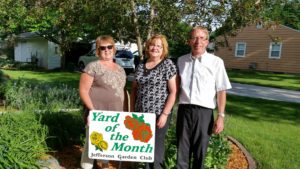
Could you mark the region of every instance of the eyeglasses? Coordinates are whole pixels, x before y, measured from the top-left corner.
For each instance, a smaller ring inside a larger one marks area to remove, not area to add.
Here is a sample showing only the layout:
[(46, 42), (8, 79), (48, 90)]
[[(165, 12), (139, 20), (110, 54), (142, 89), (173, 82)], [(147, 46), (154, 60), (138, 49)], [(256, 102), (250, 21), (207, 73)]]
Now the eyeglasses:
[(99, 50), (103, 50), (101, 51), (108, 49), (112, 49), (113, 47), (113, 45), (110, 45), (106, 46), (101, 46), (97, 49)]
[(190, 37), (190, 40), (194, 41), (199, 39), (200, 41), (204, 41), (208, 39), (205, 37), (199, 36), (195, 36), (197, 37)]
[(164, 48), (160, 45), (156, 45), (152, 44), (148, 46), (152, 48), (156, 47), (160, 49)]

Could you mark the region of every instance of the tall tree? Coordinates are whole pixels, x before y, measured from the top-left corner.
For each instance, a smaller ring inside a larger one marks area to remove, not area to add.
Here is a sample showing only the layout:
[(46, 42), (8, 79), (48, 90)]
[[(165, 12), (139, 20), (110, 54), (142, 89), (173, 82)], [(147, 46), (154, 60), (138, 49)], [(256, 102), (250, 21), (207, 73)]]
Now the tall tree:
[[(103, 34), (110, 34), (118, 40), (134, 42), (138, 42), (140, 55), (142, 56), (142, 46), (145, 40), (153, 34), (158, 33), (166, 35), (170, 42), (171, 46), (178, 45), (171, 50), (172, 53), (180, 53), (180, 45), (185, 45), (186, 33), (190, 26), (197, 25), (205, 26), (210, 30), (218, 29), (217, 34), (233, 35), (240, 28), (252, 22), (273, 20), (278, 16), (285, 16), (281, 18), (283, 24), (290, 24), (299, 28), (299, 1), (293, 0), (242, 0), (238, 1), (232, 0), (211, 1), (193, 0), (97, 0), (65, 0), (61, 1), (53, 0), (0, 0), (0, 20), (2, 24), (0, 26), (0, 35), (15, 34), (25, 31), (36, 31), (50, 40), (59, 44), (62, 50), (62, 54), (69, 49), (70, 44), (80, 38), (81, 40), (90, 41)], [(276, 13), (276, 11), (285, 11), (282, 13)]]
[(28, 10), (25, 4), (25, 1), (23, 0), (0, 0), (0, 26), (0, 36), (4, 37), (5, 36), (9, 34), (13, 34), (16, 32), (21, 32), (23, 28), (22, 26), (24, 23), (24, 19), (25, 19), (28, 12)]
[(276, 2), (278, 3), (270, 2), (273, 4), (270, 4), (272, 7), (266, 9), (264, 13), (264, 17), (263, 20), (266, 21), (271, 21), (275, 23), (279, 23), (290, 27), (295, 29), (300, 30), (300, 1), (298, 0), (284, 0), (286, 1), (281, 0), (281, 1)]

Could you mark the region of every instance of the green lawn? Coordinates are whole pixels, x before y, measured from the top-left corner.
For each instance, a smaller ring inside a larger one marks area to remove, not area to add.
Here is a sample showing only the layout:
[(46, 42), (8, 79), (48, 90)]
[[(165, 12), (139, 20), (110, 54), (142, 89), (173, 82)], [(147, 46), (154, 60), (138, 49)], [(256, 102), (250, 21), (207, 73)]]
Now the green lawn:
[(255, 71), (229, 70), (228, 71), (228, 75), (230, 79), (231, 82), (250, 84), (256, 85), (273, 87), (277, 88), (281, 88), (300, 91), (300, 74), (282, 74), (267, 72)]
[(72, 72), (48, 71), (30, 71), (10, 70), (2, 70), (3, 71), (5, 75), (6, 74), (10, 76), (10, 78), (15, 79), (22, 78), (26, 80), (35, 81), (38, 83), (43, 82), (45, 82), (53, 84), (63, 83), (78, 88), (79, 83), (80, 73), (76, 72)]
[[(254, 71), (228, 70), (228, 75), (231, 82), (250, 84), (280, 88), (295, 90), (300, 91), (300, 74), (280, 74), (264, 72)], [(69, 84), (75, 87), (78, 87), (79, 78), (81, 73), (75, 72), (62, 72), (56, 71), (58, 72), (44, 71), (30, 71), (8, 70), (1, 70), (6, 74), (15, 79), (20, 77), (26, 79), (34, 81), (40, 81), (45, 82), (56, 83), (61, 82)], [(130, 85), (127, 85), (127, 88), (130, 88)]]
[(299, 168), (300, 164), (300, 104), (272, 101), (236, 96), (228, 96), (226, 123), (225, 131), (226, 135), (232, 136), (241, 142), (255, 159), (258, 163), (259, 169), (294, 169)]

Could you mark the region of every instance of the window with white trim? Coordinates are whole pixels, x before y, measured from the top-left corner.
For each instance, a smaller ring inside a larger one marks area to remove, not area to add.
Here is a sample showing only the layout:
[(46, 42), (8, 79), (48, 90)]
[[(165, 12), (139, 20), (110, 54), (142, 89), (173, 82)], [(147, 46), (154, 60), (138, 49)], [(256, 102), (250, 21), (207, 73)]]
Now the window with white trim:
[(246, 43), (242, 42), (238, 42), (236, 43), (235, 52), (235, 57), (245, 57), (246, 49)]
[(281, 55), (282, 43), (280, 42), (271, 42), (270, 45), (269, 54), (269, 58), (276, 59), (280, 59)]

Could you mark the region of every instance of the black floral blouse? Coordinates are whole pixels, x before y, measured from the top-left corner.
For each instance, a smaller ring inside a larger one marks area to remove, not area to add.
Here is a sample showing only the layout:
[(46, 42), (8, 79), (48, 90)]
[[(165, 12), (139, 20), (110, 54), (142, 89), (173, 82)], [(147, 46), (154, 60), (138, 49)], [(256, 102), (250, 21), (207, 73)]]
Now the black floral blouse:
[(177, 74), (177, 69), (175, 64), (169, 59), (164, 59), (157, 65), (153, 69), (148, 69), (145, 67), (145, 63), (139, 64), (136, 70), (135, 75), (135, 79), (138, 85), (137, 89), (137, 93), (135, 107), (135, 111), (139, 112), (150, 113), (154, 113), (160, 115), (163, 110), (169, 94), (168, 86), (168, 82), (173, 76)]

